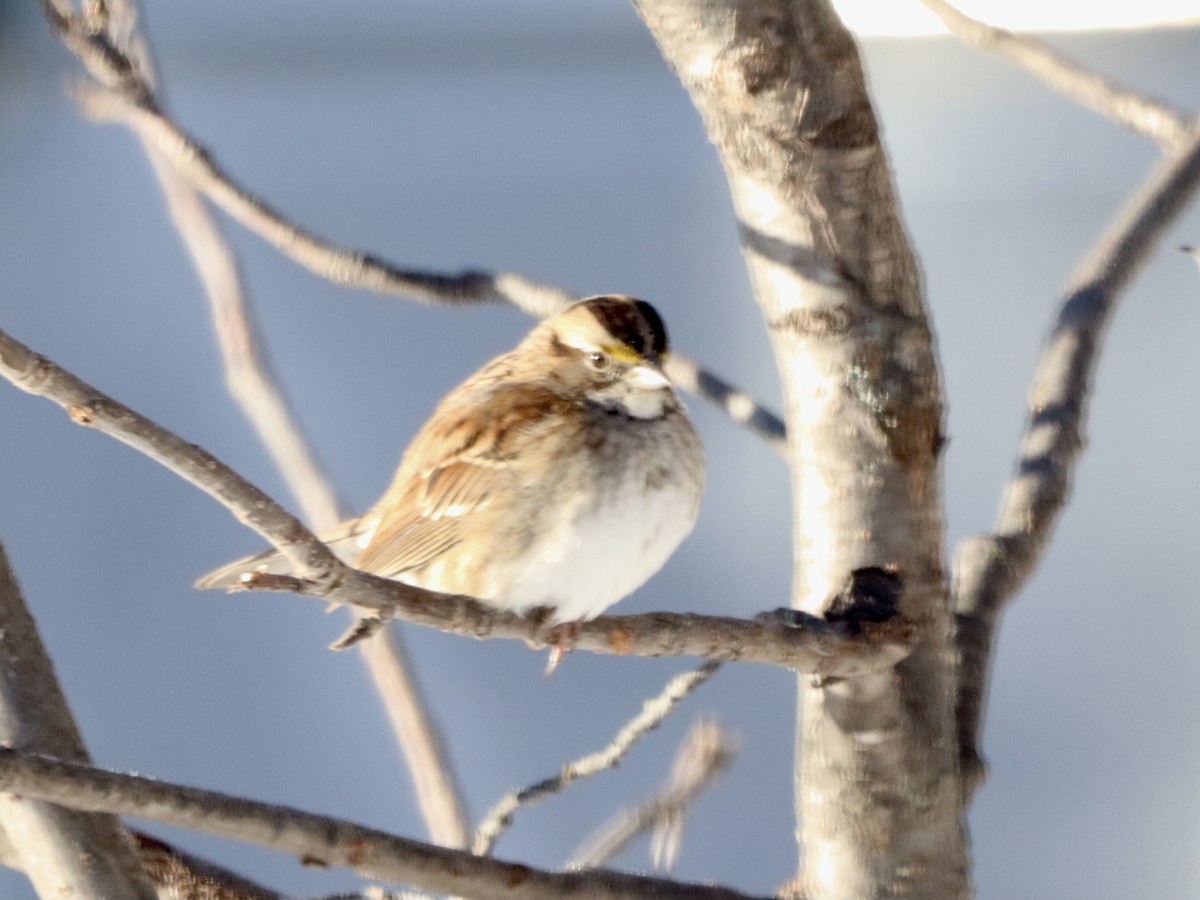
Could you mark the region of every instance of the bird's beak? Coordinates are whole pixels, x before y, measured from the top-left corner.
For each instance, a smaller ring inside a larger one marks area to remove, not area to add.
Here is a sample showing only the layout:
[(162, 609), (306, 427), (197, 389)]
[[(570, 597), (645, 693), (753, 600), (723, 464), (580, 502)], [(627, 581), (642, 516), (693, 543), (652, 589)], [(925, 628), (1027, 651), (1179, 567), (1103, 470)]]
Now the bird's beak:
[(659, 367), (648, 364), (642, 364), (633, 367), (627, 372), (626, 379), (633, 387), (648, 391), (665, 389), (670, 386), (670, 382), (666, 375)]

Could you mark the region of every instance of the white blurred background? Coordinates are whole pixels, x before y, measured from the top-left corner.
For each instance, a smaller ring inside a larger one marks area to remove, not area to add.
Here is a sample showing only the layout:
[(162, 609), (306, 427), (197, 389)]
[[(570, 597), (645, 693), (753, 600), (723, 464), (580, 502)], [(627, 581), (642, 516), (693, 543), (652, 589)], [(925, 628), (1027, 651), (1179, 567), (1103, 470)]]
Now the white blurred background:
[[(628, 5), (620, 0), (478, 0), (147, 4), (147, 22), (173, 113), (244, 183), (315, 232), (409, 266), (502, 267), (582, 293), (616, 291), (642, 295), (664, 311), (675, 345), (776, 406), (775, 370), (742, 266), (723, 176), (691, 105)], [(1200, 215), (1192, 211), (1127, 297), (1107, 339), (1077, 491), (1043, 567), (1006, 617), (984, 741), (992, 775), (970, 815), (979, 897), (1191, 898), (1200, 890), (1200, 717), (1196, 716), (1200, 606), (1190, 567), (1198, 549), (1200, 272), (1174, 245), (1200, 241)], [(58, 408), (0, 384), (0, 531), (97, 763), (330, 814), (423, 838), (408, 778), (357, 655), (326, 651), (346, 621), (302, 597), (202, 594), (189, 588), (195, 576), (262, 543), (206, 496), (122, 445), (73, 425)], [(866, 39), (864, 50), (907, 221), (921, 256), (948, 386), (947, 543), (988, 527), (1013, 461), (1032, 367), (1069, 271), (1158, 156), (1155, 148), (1059, 98), (1028, 77), (943, 37)], [(83, 123), (63, 90), (76, 65), (50, 36), (31, 2), (0, 8), (0, 328), (223, 459), (289, 504), (280, 480), (225, 392), (203, 297), (138, 147), (126, 130)], [(353, 508), (365, 508), (384, 487), (405, 443), (442, 393), (529, 328), (530, 321), (507, 307), (449, 311), (342, 289), (317, 279), (230, 224), (277, 369), (309, 433)], [(521, 815), (498, 856), (557, 866), (602, 818), (657, 787), (693, 718), (710, 711), (741, 737), (736, 767), (693, 811), (676, 874), (767, 894), (796, 871), (791, 792), (794, 678), (766, 667), (734, 666), (702, 690), (619, 768)], [(547, 681), (542, 658), (515, 642), (477, 642), (409, 628), (409, 642), (478, 817), (500, 796), (599, 746), (688, 660), (655, 661), (574, 655)], [(766, 447), (696, 400), (690, 404), (710, 452), (709, 487), (698, 528), (664, 572), (620, 608), (747, 614), (785, 604), (790, 574), (789, 507), (785, 467)], [(1196, 110), (1200, 29), (1055, 35), (1054, 44), (1117, 79)], [(148, 831), (299, 897), (350, 889), (354, 875), (303, 869), (290, 857), (147, 824)], [(1, 871), (0, 896), (33, 897), (24, 877)], [(617, 862), (635, 870), (649, 865), (642, 845)]]

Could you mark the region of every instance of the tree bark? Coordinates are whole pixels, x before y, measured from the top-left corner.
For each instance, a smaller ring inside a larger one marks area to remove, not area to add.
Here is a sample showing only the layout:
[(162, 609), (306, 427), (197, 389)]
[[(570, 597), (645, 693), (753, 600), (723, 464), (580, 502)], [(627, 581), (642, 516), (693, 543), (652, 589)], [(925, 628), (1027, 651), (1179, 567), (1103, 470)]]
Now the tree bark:
[(798, 884), (812, 898), (966, 897), (970, 892), (965, 826), (959, 814), (953, 707), (956, 667), (943, 558), (940, 460), (942, 408), (940, 379), (917, 268), (903, 228), (855, 44), (826, 1), (636, 0), (639, 11), (700, 112), (728, 175), (753, 288), (765, 317), (782, 377), (794, 503), (794, 607), (823, 614), (836, 585), (858, 566), (893, 566), (906, 583), (901, 612), (914, 626), (914, 653), (885, 673), (811, 683), (802, 677), (796, 792), (803, 863)]
[[(14, 793), (0, 794), (0, 823), (19, 863), (41, 897), (154, 900), (156, 893), (144, 870), (131, 838), (116, 816), (76, 811)], [(77, 728), (4, 551), (0, 546), (0, 741), (4, 746), (81, 763), (91, 763)]]

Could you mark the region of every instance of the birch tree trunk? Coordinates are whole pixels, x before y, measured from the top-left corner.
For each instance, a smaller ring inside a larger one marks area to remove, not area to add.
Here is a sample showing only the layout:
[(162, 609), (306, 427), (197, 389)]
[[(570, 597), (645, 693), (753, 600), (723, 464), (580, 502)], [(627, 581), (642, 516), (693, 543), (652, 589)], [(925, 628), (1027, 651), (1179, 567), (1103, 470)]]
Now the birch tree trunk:
[(783, 384), (794, 504), (794, 607), (819, 614), (851, 569), (873, 565), (894, 567), (905, 583), (902, 612), (913, 628), (915, 651), (887, 674), (815, 683), (801, 677), (795, 785), (802, 863), (798, 889), (811, 898), (966, 897), (970, 892), (965, 826), (961, 816), (953, 712), (956, 672), (948, 591), (943, 566), (940, 453), (942, 410), (940, 379), (917, 266), (900, 220), (888, 166), (853, 39), (824, 0), (636, 0), (640, 13), (694, 101), (719, 152), (731, 188), (750, 276), (772, 340)]

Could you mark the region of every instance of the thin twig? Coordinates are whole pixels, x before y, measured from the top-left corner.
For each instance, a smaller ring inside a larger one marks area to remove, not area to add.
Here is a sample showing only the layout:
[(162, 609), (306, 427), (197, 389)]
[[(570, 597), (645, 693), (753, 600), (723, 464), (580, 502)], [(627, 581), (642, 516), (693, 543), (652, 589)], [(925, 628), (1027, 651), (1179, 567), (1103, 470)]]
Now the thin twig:
[(451, 756), (442, 739), (441, 732), (431, 714), (400, 633), (393, 626), (383, 628), (370, 639), (358, 644), (400, 745), (410, 773), (414, 792), (431, 840), (443, 846), (461, 849), (468, 847), (469, 826), (463, 794)]
[(332, 527), (344, 517), (324, 466), (316, 458), (274, 376), (271, 367), (261, 352), (257, 325), (249, 309), (234, 254), (200, 197), (184, 182), (150, 143), (143, 144), (162, 188), (173, 221), (205, 287), (223, 363), (226, 386), (283, 477), (305, 517), (318, 530)]
[[(553, 636), (536, 620), (486, 607), (469, 597), (441, 594), (371, 575), (346, 566), (295, 517), (215, 457), (109, 397), (0, 331), (0, 374), (25, 392), (45, 397), (63, 406), (76, 423), (96, 428), (150, 457), (215, 498), (287, 557), (299, 576), (252, 576), (242, 587), (253, 590), (280, 590), (356, 606), (460, 635), (553, 642)], [(613, 654), (649, 656), (693, 655), (723, 660), (735, 659), (781, 665), (823, 677), (855, 677), (889, 668), (909, 653), (910, 625), (899, 615), (862, 622), (841, 618), (828, 620), (791, 610), (784, 619), (760, 621), (690, 614), (654, 613), (635, 616), (605, 616), (581, 624), (576, 649)], [(845, 591), (852, 590), (870, 569), (849, 574)]]
[(569, 867), (595, 868), (608, 863), (642, 833), (653, 829), (651, 856), (656, 868), (669, 870), (673, 865), (681, 843), (686, 810), (704, 790), (708, 788), (732, 762), (736, 752), (736, 742), (715, 722), (702, 718), (689, 732), (678, 750), (669, 780), (657, 797), (632, 809), (624, 810), (590, 836), (573, 855)]
[[(434, 303), (467, 304), (501, 300), (540, 318), (559, 312), (577, 297), (561, 289), (535, 282), (515, 273), (472, 270), (456, 273), (438, 273), (399, 267), (374, 256), (339, 247), (301, 228), (232, 180), (207, 151), (160, 110), (136, 104), (131, 98), (106, 90), (76, 90), (76, 94), (87, 114), (100, 121), (123, 121), (143, 139), (154, 143), (188, 182), (238, 222), (317, 275), (347, 286)], [(757, 401), (679, 352), (673, 352), (669, 371), (680, 387), (716, 405), (734, 420), (762, 436), (778, 450), (784, 448), (786, 428), (780, 418)]]
[(481, 900), (615, 900), (619, 898), (669, 900), (744, 900), (748, 896), (728, 888), (693, 884), (606, 871), (553, 873), (414, 841), (346, 821), (190, 787), (118, 773), (0, 748), (0, 791), (17, 792), (81, 810), (102, 811), (148, 819), (260, 845), (295, 855), (311, 865), (349, 867), (368, 877)]
[[(260, 340), (234, 253), (205, 204), (151, 141), (141, 141), (164, 195), (172, 221), (203, 285), (210, 304), (229, 389), (282, 473), (308, 521), (318, 530), (331, 527), (342, 519), (330, 480), (312, 453), (267, 362), (259, 352)], [(155, 86), (157, 78), (151, 52), (140, 24), (136, 0), (107, 0), (108, 30), (113, 45), (127, 58), (148, 93), (161, 103)]]
[[(314, 454), (259, 348), (261, 343), (234, 253), (201, 198), (149, 139), (136, 130), (164, 194), (174, 224), (205, 287), (222, 356), (227, 386), (279, 469), (309, 523), (318, 531), (331, 528), (345, 517), (330, 480)], [(449, 758), (407, 658), (400, 634), (390, 633), (362, 643), (360, 651), (404, 755), (431, 839), (446, 846), (465, 847), (467, 836), (465, 805)], [(109, 0), (107, 30), (112, 44), (126, 56), (145, 87), (140, 96), (150, 96), (162, 108), (152, 56), (139, 20), (136, 0)]]
[(1002, 609), (1030, 576), (1047, 546), (1057, 517), (1067, 500), (1084, 439), (1083, 432), (1090, 390), (1105, 327), (1123, 291), (1150, 257), (1165, 229), (1184, 211), (1200, 185), (1200, 131), (1196, 129), (1189, 143), (1158, 165), (1073, 276), (1035, 374), (1029, 400), (1030, 414), (1015, 475), (1006, 488), (993, 533), (963, 541), (956, 550), (954, 603), (958, 618), (957, 639), (961, 663), (957, 716), (965, 803), (983, 778), (982, 765), (977, 749), (995, 632)]
[[(0, 825), (21, 866), (41, 897), (120, 897), (135, 900), (154, 900), (157, 894), (141, 865), (131, 836), (114, 816), (88, 814), (6, 793), (0, 796)], [(4, 550), (0, 544), (0, 743), (32, 752), (55, 754), (83, 764), (89, 762), (88, 754)]]
[(972, 44), (1020, 66), (1061, 94), (1135, 132), (1154, 140), (1167, 149), (1189, 138), (1195, 119), (1164, 102), (1125, 88), (1068, 59), (1043, 42), (1029, 35), (1020, 35), (969, 17), (944, 0), (921, 0), (925, 7), (941, 20), (948, 30), (965, 43)]
[[(560, 311), (576, 297), (561, 289), (536, 282), (516, 273), (473, 269), (451, 274), (401, 267), (373, 255), (340, 247), (297, 225), (233, 180), (216, 162), (211, 154), (167, 115), (155, 100), (153, 88), (140, 79), (138, 68), (104, 32), (89, 28), (81, 17), (64, 13), (50, 0), (42, 0), (52, 26), (102, 87), (82, 86), (75, 92), (84, 110), (97, 121), (124, 121), (146, 143), (152, 145), (180, 176), (238, 222), (317, 275), (351, 287), (433, 303), (459, 305), (502, 300), (540, 318)], [(782, 452), (785, 429), (781, 419), (756, 401), (682, 355), (676, 354), (672, 371), (684, 388), (717, 405), (739, 423), (757, 433)]]
[(569, 293), (533, 282), (515, 273), (468, 270), (456, 273), (438, 273), (398, 266), (378, 257), (337, 246), (294, 223), (238, 183), (220, 167), (211, 154), (161, 110), (143, 100), (135, 102), (127, 93), (81, 86), (74, 93), (88, 115), (98, 121), (122, 121), (159, 149), (181, 176), (234, 219), (312, 273), (345, 286), (437, 304), (466, 305), (502, 300), (540, 318), (557, 313), (574, 299)]
[(734, 421), (744, 426), (764, 439), (780, 454), (785, 454), (787, 447), (786, 427), (781, 419), (747, 394), (713, 373), (699, 366), (690, 358), (672, 353), (666, 364), (667, 374), (678, 387), (715, 405)]
[(347, 569), (301, 522), (266, 495), (201, 448), (186, 441), (102, 393), (0, 331), (0, 373), (23, 391), (50, 399), (62, 406), (77, 424), (93, 427), (135, 448), (225, 504), (238, 519), (265, 536), (269, 533), (299, 572), (325, 586), (335, 586)]
[(696, 670), (675, 676), (657, 696), (646, 701), (640, 713), (621, 728), (607, 747), (564, 765), (558, 773), (504, 797), (486, 814), (476, 830), (472, 844), (472, 853), (490, 855), (502, 834), (511, 826), (515, 813), (523, 806), (535, 804), (563, 790), (576, 781), (615, 767), (640, 739), (659, 726), (680, 702), (708, 680), (719, 670), (721, 662), (709, 661)]

